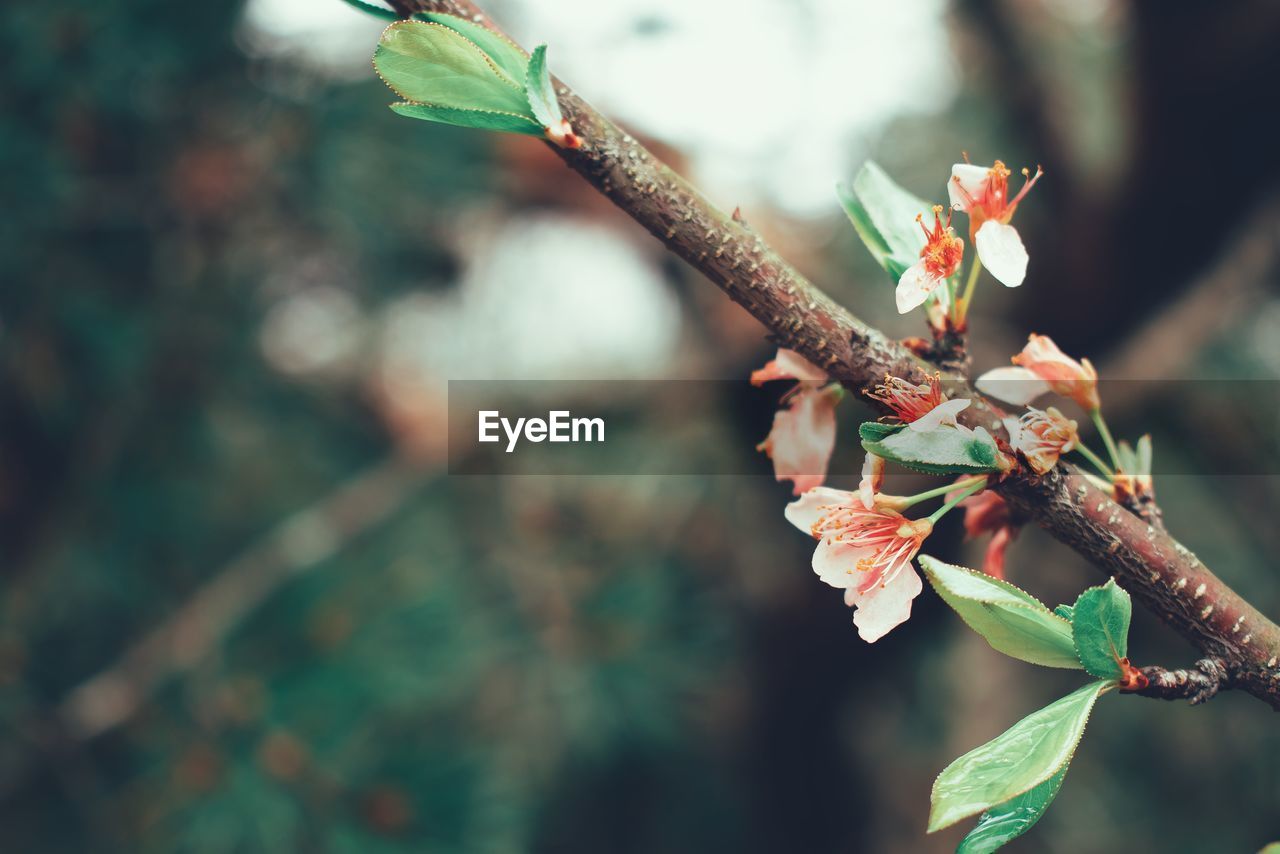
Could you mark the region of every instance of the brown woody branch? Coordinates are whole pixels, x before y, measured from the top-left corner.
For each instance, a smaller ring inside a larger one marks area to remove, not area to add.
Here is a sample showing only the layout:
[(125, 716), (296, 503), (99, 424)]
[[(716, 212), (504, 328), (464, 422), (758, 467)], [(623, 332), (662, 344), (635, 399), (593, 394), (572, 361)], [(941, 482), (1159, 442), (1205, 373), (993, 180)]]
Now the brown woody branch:
[(1146, 677), (1148, 683), (1145, 687), (1133, 692), (1143, 696), (1168, 700), (1187, 699), (1191, 705), (1200, 704), (1215, 696), (1219, 690), (1230, 686), (1230, 675), (1224, 663), (1216, 659), (1208, 658), (1199, 661), (1194, 668), (1170, 670), (1157, 666), (1149, 666), (1141, 669), (1142, 675)]
[[(671, 251), (692, 265), (757, 318), (781, 345), (796, 350), (854, 391), (876, 383), (886, 374), (919, 379), (937, 370), (897, 342), (869, 327), (810, 283), (745, 224), (722, 212), (630, 136), (557, 81), (562, 109), (584, 143), (578, 150), (555, 149), (565, 162), (663, 243)], [(1243, 690), (1280, 709), (1280, 628), (1234, 592), (1173, 537), (1122, 508), (1071, 469), (1058, 468), (1041, 478), (1015, 474), (996, 487), (1015, 509), (1090, 560), (1210, 658), (1220, 661), (1227, 676), (1222, 682)], [(470, 0), (410, 0), (418, 10), (454, 14), (495, 27)], [(974, 404), (965, 413), (966, 422), (999, 431), (1001, 410), (969, 389)], [(946, 380), (968, 387), (963, 377), (943, 375)]]

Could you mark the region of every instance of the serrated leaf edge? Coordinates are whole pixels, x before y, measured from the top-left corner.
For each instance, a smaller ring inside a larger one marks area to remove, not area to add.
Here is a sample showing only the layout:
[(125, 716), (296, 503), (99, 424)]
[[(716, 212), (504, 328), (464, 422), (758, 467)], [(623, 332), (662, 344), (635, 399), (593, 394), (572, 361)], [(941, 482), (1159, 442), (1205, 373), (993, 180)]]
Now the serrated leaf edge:
[(999, 471), (998, 466), (986, 466), (976, 463), (968, 465), (959, 463), (949, 464), (937, 464), (914, 460), (908, 461), (895, 454), (892, 450), (883, 450), (880, 446), (882, 441), (862, 439), (860, 434), (860, 443), (864, 451), (868, 452), (916, 472), (939, 475), (944, 474), (969, 474), (992, 473)]
[[(483, 26), (464, 17), (446, 13), (432, 12), (426, 12), (415, 14), (414, 19), (430, 23), (438, 23), (444, 26), (449, 26), (436, 19), (447, 19), (459, 21), (476, 26)], [(486, 29), (490, 34), (499, 40), (506, 43), (517, 51), (528, 57), (529, 53), (506, 34), (490, 29)], [(454, 31), (466, 38), (465, 34), (458, 30)], [(356, 3), (362, 0), (355, 0)]]
[(1059, 771), (1047, 778), (1044, 782), (1006, 800), (987, 808), (979, 816), (979, 823), (970, 830), (957, 846), (956, 854), (962, 854), (962, 850), (965, 844), (981, 827), (982, 820), (989, 812), (998, 808), (1017, 798), (1027, 794), (1040, 785), (1050, 782), (1057, 776), (1058, 784), (1053, 790), (1039, 816), (1024, 828), (998, 847), (1002, 847), (1012, 841), (1022, 836), (1038, 823), (1062, 789), (1070, 764), (1070, 759)]
[[(1051, 616), (1063, 622), (1070, 628), (1070, 623), (1059, 615), (1055, 614), (1040, 600), (1032, 594), (1002, 579), (996, 578), (981, 571), (950, 563), (929, 555), (920, 555), (918, 559), (928, 573), (929, 563), (937, 563), (966, 573), (971, 576), (977, 577), (1004, 590), (1030, 598), (1038, 606)], [(980, 602), (984, 604), (996, 604), (994, 600), (985, 598), (977, 599), (971, 599), (964, 597), (970, 601)], [(1031, 607), (1029, 603), (1023, 603), (1023, 607)]]
[(538, 136), (543, 132), (543, 125), (535, 119), (526, 115), (499, 110), (493, 110), (478, 108), (449, 107), (429, 102), (405, 99), (388, 105), (391, 109), (397, 106), (421, 106), (461, 113), (476, 113), (508, 116), (521, 119), (529, 122), (530, 126), (538, 130)]
[[(1073, 617), (1071, 623), (1072, 646), (1077, 658), (1080, 662), (1083, 669), (1090, 674), (1102, 679), (1117, 680), (1123, 675), (1123, 668), (1120, 667), (1119, 660), (1113, 657), (1117, 672), (1105, 674), (1101, 674), (1089, 669), (1084, 660), (1077, 642), (1074, 623), (1074, 612), (1075, 604), (1073, 604)], [(1111, 577), (1106, 583), (1089, 587), (1084, 590), (1077, 596), (1076, 603), (1087, 593), (1096, 590), (1103, 590), (1110, 584), (1127, 594)]]
[[(512, 80), (492, 59), (484, 50), (457, 30), (440, 23), (413, 18), (395, 21), (385, 28), (379, 39), (378, 46), (382, 45), (383, 38), (394, 28), (407, 25), (435, 27), (450, 33), (466, 42), (480, 56), (493, 72), (499, 83), (510, 87), (521, 94), (527, 103), (528, 99), (526, 87)], [(371, 61), (375, 73), (382, 82), (405, 102), (432, 105), (425, 102), (415, 102), (384, 77), (377, 66), (377, 51)], [(451, 109), (474, 109), (479, 112), (505, 113), (506, 111), (485, 110), (477, 108), (447, 108)]]
[[(1072, 760), (1094, 711), (1098, 699), (1110, 688), (1114, 686), (1114, 680), (1099, 679), (1095, 681), (1096, 691), (1082, 722), (1077, 737), (1069, 749), (1063, 762), (1053, 768), (1050, 772), (1023, 789), (1012, 794), (1001, 803), (1024, 794), (1047, 780), (1055, 774), (1063, 767), (1069, 765)], [(927, 833), (933, 833), (951, 826), (960, 821), (980, 814), (990, 807), (984, 807), (954, 818), (943, 825), (927, 827)], [(936, 775), (931, 790), (930, 803), (932, 807), (938, 781), (954, 761)], [(1010, 729), (1026, 717), (1023, 717), (1009, 727)]]

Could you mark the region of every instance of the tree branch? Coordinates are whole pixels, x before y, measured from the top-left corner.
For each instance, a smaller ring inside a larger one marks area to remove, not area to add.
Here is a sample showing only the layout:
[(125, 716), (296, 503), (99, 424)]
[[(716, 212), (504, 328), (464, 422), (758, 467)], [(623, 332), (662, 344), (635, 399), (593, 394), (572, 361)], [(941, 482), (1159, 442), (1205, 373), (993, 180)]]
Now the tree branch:
[(1192, 706), (1202, 703), (1216, 695), (1219, 690), (1230, 686), (1230, 676), (1223, 662), (1212, 658), (1199, 660), (1194, 668), (1171, 670), (1158, 666), (1143, 667), (1141, 671), (1148, 681), (1147, 686), (1132, 692), (1143, 696), (1168, 700), (1187, 699)]
[[(563, 111), (585, 144), (578, 150), (555, 148), (560, 157), (673, 252), (696, 268), (762, 323), (781, 345), (798, 351), (855, 392), (874, 384), (888, 374), (920, 380), (937, 369), (857, 318), (809, 282), (747, 226), (718, 209), (635, 140), (557, 81)], [(1040, 479), (1017, 473), (996, 488), (1019, 511), (1098, 566), (1205, 654), (1222, 662), (1231, 684), (1280, 709), (1280, 629), (1221, 581), (1179, 542), (1117, 505), (1072, 469), (1060, 467)], [(470, 0), (410, 0), (418, 10), (454, 14), (497, 29)], [(1003, 411), (970, 390), (974, 404), (963, 414), (965, 422), (998, 431)], [(944, 374), (945, 379), (967, 388), (964, 378)]]

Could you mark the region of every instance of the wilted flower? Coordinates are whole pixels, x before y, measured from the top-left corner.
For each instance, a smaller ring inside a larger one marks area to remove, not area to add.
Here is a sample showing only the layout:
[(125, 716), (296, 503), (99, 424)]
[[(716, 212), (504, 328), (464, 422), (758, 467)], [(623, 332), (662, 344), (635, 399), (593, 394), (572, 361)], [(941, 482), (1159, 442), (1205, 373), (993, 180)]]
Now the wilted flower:
[(814, 365), (795, 351), (779, 347), (775, 358), (760, 369), (752, 372), (750, 379), (751, 384), (758, 387), (769, 381), (789, 379), (803, 381), (825, 382), (828, 378), (826, 371)]
[(1077, 425), (1075, 421), (1065, 418), (1054, 406), (1043, 411), (1031, 408), (1018, 419), (1009, 418), (1005, 420), (1005, 426), (1010, 436), (1010, 446), (1023, 456), (1036, 474), (1044, 474), (1055, 466), (1060, 456), (1074, 449), (1078, 443)]
[(1019, 203), (1043, 173), (1038, 167), (1033, 177), (1027, 169), (1022, 170), (1026, 181), (1016, 196), (1009, 198), (1008, 179), (1012, 172), (998, 159), (991, 168), (964, 163), (954, 164), (948, 188), (951, 205), (965, 212), (970, 216), (970, 235), (982, 264), (999, 281), (1009, 287), (1019, 287), (1025, 277), (1029, 257), (1018, 233), (1009, 223)]
[(927, 378), (925, 383), (917, 384), (887, 374), (885, 380), (873, 389), (865, 392), (869, 398), (879, 402), (889, 409), (894, 416), (913, 430), (926, 431), (934, 429), (944, 424), (955, 424), (957, 414), (970, 405), (969, 399), (949, 400), (942, 391), (939, 377), (935, 375)]
[(918, 215), (917, 220), (925, 234), (926, 242), (920, 253), (920, 260), (905, 271), (900, 278), (896, 290), (896, 302), (899, 313), (905, 314), (924, 303), (940, 284), (955, 273), (963, 258), (963, 241), (954, 235), (951, 225), (951, 211), (945, 226), (941, 220), (942, 206), (934, 206), (935, 223), (932, 230), (924, 225), (922, 215)]
[(763, 368), (752, 373), (751, 382), (757, 386), (772, 380), (792, 379), (802, 381), (784, 396), (786, 407), (775, 414), (771, 432), (756, 448), (766, 453), (773, 462), (776, 480), (793, 480), (795, 496), (824, 482), (836, 435), (835, 407), (843, 393), (838, 387), (821, 388), (815, 384), (827, 381), (827, 373), (793, 351), (780, 348), (775, 359), (766, 364)]
[(1078, 362), (1064, 354), (1048, 336), (1031, 334), (1023, 350), (1011, 359), (1016, 367), (997, 368), (983, 374), (976, 382), (978, 389), (991, 396), (1009, 403), (1024, 405), (1048, 391), (1073, 399), (1083, 408), (1091, 412), (1101, 407), (1097, 388), (1098, 374), (1087, 358)]
[(985, 553), (983, 571), (996, 578), (1004, 578), (1005, 555), (1008, 545), (1016, 535), (1019, 526), (1012, 523), (1009, 505), (1000, 495), (988, 489), (961, 501), (959, 506), (964, 509), (964, 527), (967, 539), (971, 540), (986, 534), (992, 534)]
[(845, 603), (856, 608), (853, 622), (864, 640), (873, 642), (910, 617), (911, 601), (922, 591), (921, 581), (911, 563), (933, 526), (928, 519), (911, 520), (892, 510), (867, 509), (856, 493), (818, 486), (787, 506), (785, 513), (787, 520), (819, 541), (813, 556), (813, 569), (820, 579), (831, 586), (845, 589)]

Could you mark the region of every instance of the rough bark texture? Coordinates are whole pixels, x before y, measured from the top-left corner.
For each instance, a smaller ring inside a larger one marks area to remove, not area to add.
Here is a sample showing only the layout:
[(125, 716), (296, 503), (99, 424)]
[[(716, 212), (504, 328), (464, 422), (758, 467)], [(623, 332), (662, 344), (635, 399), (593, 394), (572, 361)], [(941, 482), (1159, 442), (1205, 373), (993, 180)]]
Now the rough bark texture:
[[(746, 225), (719, 210), (636, 141), (557, 81), (562, 110), (584, 142), (580, 150), (555, 149), (565, 162), (680, 257), (700, 271), (761, 322), (780, 344), (799, 352), (854, 391), (874, 384), (888, 373), (907, 378), (936, 373), (937, 368), (863, 323), (811, 284)], [(1280, 628), (1236, 594), (1175, 539), (1118, 505), (1082, 477), (1060, 468), (1039, 479), (1021, 475), (1008, 478), (996, 488), (1016, 509), (1101, 568), (1208, 657), (1221, 661), (1227, 675), (1219, 683), (1242, 689), (1280, 710)], [(944, 381), (961, 386), (974, 401), (963, 420), (999, 432), (1001, 410), (972, 392), (963, 376), (943, 374)], [(454, 14), (497, 28), (468, 0), (403, 0), (419, 10)]]
[(1142, 675), (1149, 681), (1146, 686), (1134, 692), (1143, 696), (1169, 700), (1187, 699), (1193, 706), (1204, 702), (1216, 695), (1219, 690), (1230, 686), (1231, 676), (1223, 662), (1212, 658), (1206, 658), (1198, 662), (1194, 668), (1171, 670), (1156, 666), (1142, 668)]

